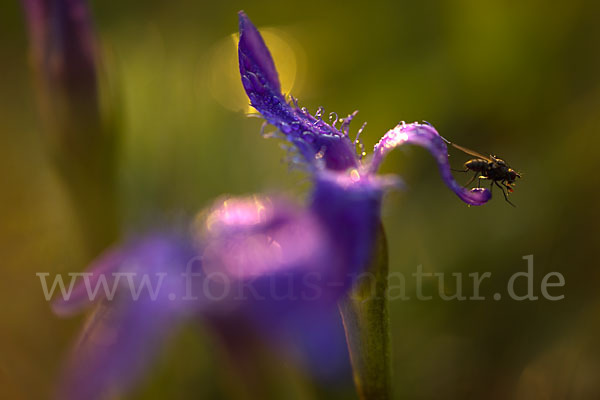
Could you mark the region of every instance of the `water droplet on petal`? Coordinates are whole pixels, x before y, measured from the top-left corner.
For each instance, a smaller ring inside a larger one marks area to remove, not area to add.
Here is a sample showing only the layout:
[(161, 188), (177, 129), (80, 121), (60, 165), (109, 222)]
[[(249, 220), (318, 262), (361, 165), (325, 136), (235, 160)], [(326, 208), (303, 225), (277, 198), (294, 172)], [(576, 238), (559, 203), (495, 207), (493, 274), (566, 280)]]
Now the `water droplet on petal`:
[(324, 156), (325, 152), (325, 148), (322, 148), (320, 151), (315, 154), (315, 159), (318, 160), (322, 159)]
[(280, 128), (282, 132), (286, 133), (286, 134), (291, 132), (292, 130), (292, 128), (287, 123), (283, 122), (282, 122), (279, 127)]
[(335, 112), (331, 112), (329, 115), (329, 117), (330, 125), (335, 128), (336, 123), (338, 122), (339, 118), (338, 114)]
[(315, 114), (315, 117), (320, 119), (322, 115), (325, 110), (324, 111), (324, 107), (320, 106), (317, 110)]
[(315, 139), (313, 135), (308, 131), (304, 131), (302, 135), (302, 138), (305, 142), (310, 143), (314, 142)]

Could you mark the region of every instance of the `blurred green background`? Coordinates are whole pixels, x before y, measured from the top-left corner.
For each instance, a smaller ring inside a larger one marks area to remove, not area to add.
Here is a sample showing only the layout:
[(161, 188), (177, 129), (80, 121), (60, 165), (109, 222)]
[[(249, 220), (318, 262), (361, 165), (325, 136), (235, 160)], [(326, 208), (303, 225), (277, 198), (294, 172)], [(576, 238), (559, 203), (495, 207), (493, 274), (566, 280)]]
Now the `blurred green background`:
[[(320, 105), (341, 115), (360, 110), (352, 131), (368, 120), (363, 138), (368, 149), (399, 121), (429, 120), (442, 135), (464, 146), (501, 156), (524, 174), (511, 198), (518, 208), (509, 207), (496, 190), (493, 201), (484, 207), (465, 207), (441, 182), (432, 158), (420, 148), (394, 152), (384, 164), (383, 171), (402, 175), (408, 189), (387, 195), (383, 216), (389, 239), (391, 270), (409, 276), (420, 264), (426, 272), (492, 272), (492, 278), (481, 286), (485, 301), (391, 301), (391, 316), (395, 397), (411, 399), (583, 399), (600, 397), (600, 302), (597, 252), (600, 236), (598, 153), (600, 142), (600, 3), (595, 1), (368, 1), (325, 2), (235, 1), (201, 2), (188, 0), (92, 2), (92, 9), (103, 48), (103, 64), (121, 102), (119, 176), (124, 232), (139, 231), (165, 218), (198, 211), (219, 195), (277, 191), (300, 197), (310, 188), (301, 172), (289, 172), (276, 141), (259, 138), (260, 120), (246, 118), (247, 107), (236, 72), (234, 34), (238, 28), (236, 12), (242, 8), (265, 34), (286, 87), (312, 112)], [(52, 314), (35, 273), (81, 271), (88, 260), (64, 185), (44, 151), (28, 59), (28, 43), (19, 2), (2, 0), (0, 10), (0, 397), (10, 399), (42, 399), (50, 396), (60, 364), (84, 318), (60, 319)], [(226, 398), (229, 380), (210, 345), (191, 328), (171, 344), (135, 398)], [(527, 268), (522, 256), (534, 254), (536, 295), (543, 275), (554, 270), (563, 274), (567, 285), (551, 292), (566, 295), (562, 301), (493, 301), (491, 294), (505, 291), (509, 276)], [(353, 397), (352, 387), (331, 390), (330, 396)], [(451, 151), (453, 165), (458, 168), (469, 156)], [(435, 293), (438, 282), (425, 279), (425, 293)], [(407, 295), (414, 298), (414, 285), (407, 284)]]

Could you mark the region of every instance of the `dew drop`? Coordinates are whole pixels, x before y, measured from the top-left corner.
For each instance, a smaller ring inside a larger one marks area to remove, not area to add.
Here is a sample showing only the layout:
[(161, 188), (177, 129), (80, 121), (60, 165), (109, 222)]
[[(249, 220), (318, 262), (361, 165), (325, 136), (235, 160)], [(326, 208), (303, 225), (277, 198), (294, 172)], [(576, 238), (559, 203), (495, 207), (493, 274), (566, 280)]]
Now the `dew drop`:
[(325, 148), (322, 148), (320, 151), (315, 154), (315, 159), (317, 160), (321, 160), (324, 156), (325, 152)]
[(286, 133), (286, 134), (291, 132), (292, 130), (292, 128), (287, 123), (283, 122), (282, 122), (279, 127), (280, 128), (282, 132)]
[(320, 119), (321, 118), (324, 111), (325, 111), (324, 108), (325, 107), (319, 106), (315, 114), (315, 117)]
[(311, 132), (305, 131), (302, 135), (302, 139), (307, 143), (313, 143), (315, 139)]
[(358, 130), (354, 143), (358, 146), (359, 150), (360, 160), (365, 154), (365, 147), (360, 138), (360, 136), (364, 130), (368, 122), (364, 122), (360, 129)]
[(329, 118), (330, 124), (334, 129), (337, 122), (338, 122), (339, 118), (338, 114), (336, 112), (332, 112), (329, 114)]

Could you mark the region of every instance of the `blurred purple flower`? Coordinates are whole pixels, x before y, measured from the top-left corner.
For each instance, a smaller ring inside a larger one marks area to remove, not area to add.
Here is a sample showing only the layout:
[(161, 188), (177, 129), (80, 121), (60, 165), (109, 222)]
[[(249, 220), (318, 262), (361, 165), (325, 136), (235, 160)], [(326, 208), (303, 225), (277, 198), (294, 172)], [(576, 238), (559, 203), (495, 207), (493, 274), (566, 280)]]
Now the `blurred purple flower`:
[(68, 299), (58, 298), (52, 305), (56, 314), (68, 316), (95, 303), (95, 308), (85, 325), (67, 361), (57, 397), (61, 399), (101, 399), (109, 394), (124, 392), (143, 374), (164, 342), (179, 324), (187, 311), (180, 302), (171, 300), (170, 293), (182, 293), (184, 282), (179, 274), (185, 271), (186, 264), (194, 256), (186, 238), (171, 234), (151, 234), (143, 239), (127, 244), (121, 248), (107, 251), (90, 266), (88, 280), (79, 282)]
[(307, 205), (302, 206), (282, 198), (259, 196), (221, 200), (194, 219), (191, 230), (181, 235), (155, 234), (107, 253), (91, 265), (89, 283), (76, 286), (70, 299), (55, 301), (55, 311), (64, 315), (77, 311), (89, 303), (87, 295), (90, 286), (99, 284), (103, 276), (135, 271), (163, 275), (165, 286), (155, 298), (147, 292), (136, 300), (130, 294), (131, 288), (121, 285), (116, 288), (116, 301), (104, 297), (72, 354), (62, 386), (65, 399), (96, 399), (110, 392), (122, 392), (138, 381), (158, 343), (186, 317), (200, 315), (208, 321), (225, 319), (242, 320), (269, 337), (276, 339), (287, 333), (309, 327), (306, 351), (318, 354), (319, 361), (327, 362), (331, 353), (318, 350), (343, 345), (343, 337), (330, 340), (336, 333), (336, 325), (323, 329), (314, 323), (336, 314), (336, 303), (365, 270), (373, 254), (379, 226), (382, 196), (394, 181), (376, 174), (379, 165), (389, 151), (406, 143), (424, 147), (434, 156), (446, 184), (464, 201), (472, 205), (481, 205), (489, 199), (489, 191), (481, 189), (468, 191), (456, 183), (450, 173), (445, 142), (429, 124), (400, 124), (385, 134), (370, 157), (358, 154), (348, 132), (353, 113), (343, 120), (340, 128), (322, 121), (320, 112), (313, 116), (295, 104), (289, 105), (282, 94), (274, 63), (262, 38), (245, 14), (240, 12), (239, 62), (243, 85), (254, 107), (296, 147), (312, 176), (314, 187)]
[(58, 90), (65, 91), (81, 100), (96, 101), (96, 45), (90, 16), (85, 0), (22, 0), (26, 15), (31, 42), (31, 55), (33, 64), (45, 84), (49, 85), (51, 90)]
[(34, 73), (36, 94), (41, 120), (40, 128), (46, 147), (72, 201), (75, 214), (81, 225), (85, 243), (91, 253), (95, 255), (117, 236), (119, 214), (116, 193), (115, 171), (117, 126), (116, 111), (113, 93), (107, 90), (108, 85), (101, 85), (98, 45), (86, 0), (21, 0), (26, 20), (30, 46), (30, 62)]
[[(354, 251), (336, 238), (317, 212), (283, 199), (259, 196), (216, 201), (215, 206), (199, 214), (192, 225), (190, 234), (155, 233), (107, 252), (96, 260), (87, 271), (87, 276), (75, 285), (69, 298), (58, 298), (53, 303), (54, 312), (66, 317), (96, 303), (96, 307), (71, 353), (59, 389), (59, 399), (100, 399), (111, 393), (123, 393), (138, 382), (165, 340), (187, 319), (200, 317), (208, 322), (228, 320), (243, 321), (243, 326), (258, 332), (273, 343), (292, 337), (301, 348), (315, 356), (303, 361), (316, 363), (316, 349), (329, 345), (330, 354), (345, 354), (340, 321), (335, 321), (337, 301), (353, 281), (352, 270), (360, 270)], [(339, 358), (332, 360), (320, 353), (322, 375), (328, 375), (330, 368), (339, 368)], [(327, 316), (329, 321), (298, 335), (299, 329)], [(374, 222), (366, 219), (353, 221), (355, 229), (369, 229)], [(327, 339), (334, 334), (338, 339), (334, 343)], [(114, 293), (107, 297), (105, 288)]]

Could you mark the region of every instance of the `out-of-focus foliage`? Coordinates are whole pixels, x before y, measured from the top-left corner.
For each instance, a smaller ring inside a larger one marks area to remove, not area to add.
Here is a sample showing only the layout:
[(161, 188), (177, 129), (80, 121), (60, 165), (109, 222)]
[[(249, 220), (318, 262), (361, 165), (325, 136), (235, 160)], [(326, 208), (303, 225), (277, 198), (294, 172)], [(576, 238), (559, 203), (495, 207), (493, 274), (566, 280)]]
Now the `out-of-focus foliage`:
[[(497, 191), (490, 205), (467, 208), (441, 184), (434, 163), (421, 149), (395, 153), (383, 164), (384, 171), (401, 173), (407, 183), (408, 191), (387, 196), (384, 219), (390, 248), (390, 270), (409, 277), (420, 264), (425, 272), (492, 272), (492, 278), (481, 288), (488, 301), (416, 301), (413, 285), (407, 284), (408, 301), (390, 302), (394, 384), (398, 398), (503, 398), (599, 397), (600, 347), (597, 340), (600, 323), (599, 271), (596, 258), (599, 229), (597, 155), (600, 144), (600, 46), (599, 3), (581, 0), (553, 3), (538, 1), (353, 1), (340, 4), (307, 1), (291, 6), (284, 2), (137, 1), (92, 2), (109, 84), (120, 95), (123, 136), (119, 138), (119, 176), (125, 228), (134, 231), (160, 222), (155, 219), (197, 211), (218, 195), (280, 190), (300, 196), (307, 189), (299, 172), (289, 173), (277, 143), (259, 138), (260, 121), (244, 118), (248, 110), (236, 68), (235, 44), (231, 36), (237, 29), (237, 10), (244, 8), (264, 33), (287, 88), (311, 110), (321, 105), (342, 115), (360, 109), (357, 119), (370, 121), (363, 137), (368, 148), (399, 121), (429, 120), (442, 135), (462, 145), (504, 157), (524, 175), (511, 198), (519, 207), (509, 207)], [(80, 322), (55, 318), (44, 298), (35, 272), (63, 273), (81, 270), (88, 260), (65, 188), (43, 148), (31, 80), (23, 15), (17, 2), (4, 1), (0, 6), (0, 398), (46, 398), (51, 393), (56, 373)], [(138, 398), (217, 398), (224, 395), (228, 380), (226, 368), (206, 341), (185, 331), (164, 355)], [(504, 292), (510, 275), (527, 267), (521, 256), (534, 254), (536, 289), (546, 272), (557, 271), (565, 275), (564, 301), (519, 302), (506, 299), (492, 301), (492, 293)], [(352, 386), (319, 390), (344, 397)], [(425, 292), (435, 292), (438, 281), (425, 279)], [(457, 169), (468, 156), (451, 152)]]

